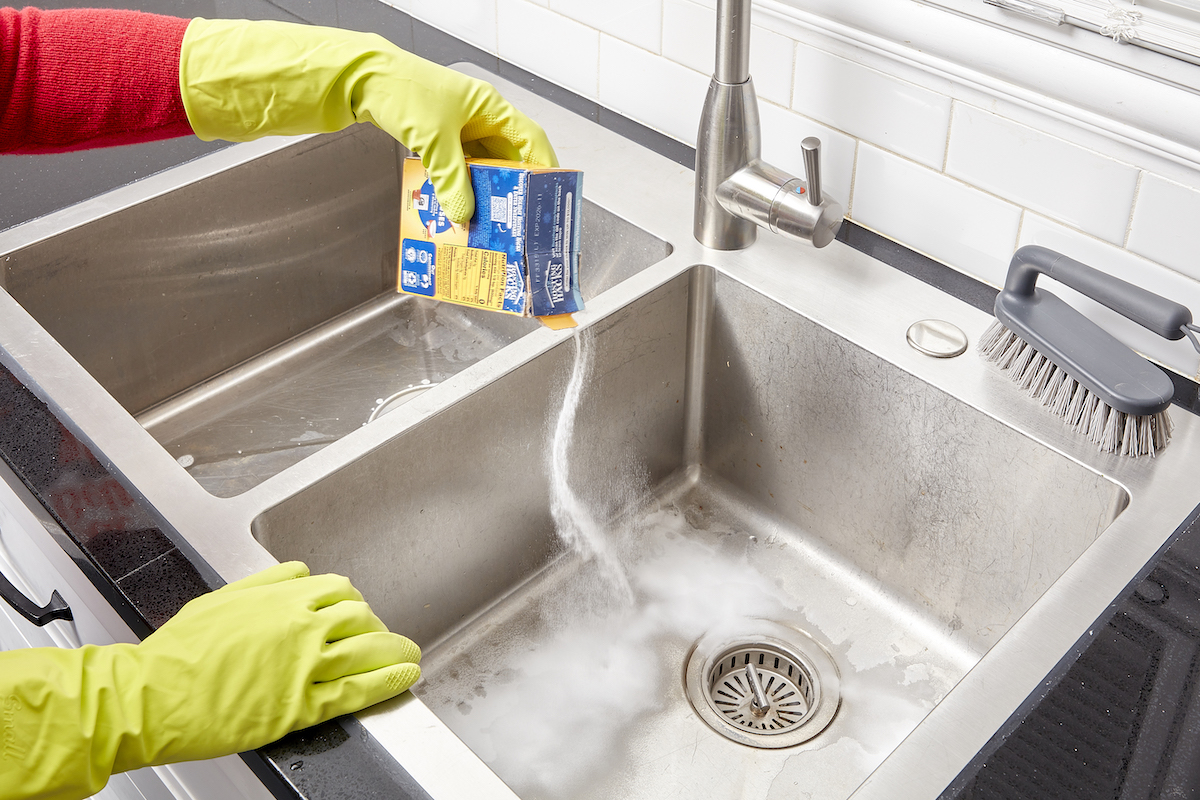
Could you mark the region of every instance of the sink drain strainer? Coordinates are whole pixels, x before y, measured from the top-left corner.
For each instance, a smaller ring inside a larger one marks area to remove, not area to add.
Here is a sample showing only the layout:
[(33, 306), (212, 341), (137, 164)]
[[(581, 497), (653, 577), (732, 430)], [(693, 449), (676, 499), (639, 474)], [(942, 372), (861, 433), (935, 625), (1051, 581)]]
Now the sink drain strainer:
[(735, 635), (713, 632), (702, 637), (690, 652), (685, 672), (685, 686), (691, 706), (707, 724), (728, 739), (759, 748), (782, 748), (797, 745), (818, 735), (832, 720), (840, 706), (839, 673), (827, 652), (806, 633), (772, 622), (756, 620), (751, 630)]

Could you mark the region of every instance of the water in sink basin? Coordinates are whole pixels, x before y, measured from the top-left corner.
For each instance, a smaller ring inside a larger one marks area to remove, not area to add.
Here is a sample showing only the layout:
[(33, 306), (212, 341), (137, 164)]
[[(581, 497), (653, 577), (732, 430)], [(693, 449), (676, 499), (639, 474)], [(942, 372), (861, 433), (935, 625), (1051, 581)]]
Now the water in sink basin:
[[(570, 454), (571, 487), (599, 520), (619, 519), (616, 542), (636, 601), (629, 606), (600, 579), (594, 564), (556, 539), (546, 452), (575, 349), (566, 341), (259, 516), (253, 533), (275, 556), (350, 575), (389, 627), (414, 637), (426, 652), (420, 696), (527, 797), (631, 796), (845, 797), (1046, 590), (1125, 506), (1121, 487), (730, 278), (698, 266), (592, 325), (595, 365), (582, 391)], [(842, 707), (823, 734), (796, 747), (768, 751), (737, 744), (711, 730), (695, 716), (683, 690), (682, 667), (696, 638), (728, 615), (768, 618), (805, 630), (830, 653), (841, 676)], [(504, 433), (482, 445), (479, 426)], [(546, 754), (565, 741), (568, 755)]]

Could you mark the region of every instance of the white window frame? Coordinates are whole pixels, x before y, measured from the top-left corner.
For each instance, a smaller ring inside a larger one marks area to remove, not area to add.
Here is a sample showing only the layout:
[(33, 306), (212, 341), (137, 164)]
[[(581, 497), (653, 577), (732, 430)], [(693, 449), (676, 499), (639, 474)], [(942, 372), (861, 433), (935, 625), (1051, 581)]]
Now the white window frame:
[[(1070, 25), (1056, 26), (1008, 12), (979, 0), (754, 0), (755, 22), (808, 45), (1006, 117), (1200, 190), (1200, 66), (1146, 49), (1115, 43), (1110, 39)], [(798, 52), (794, 79), (806, 80), (803, 51)]]
[[(954, 0), (931, 0), (932, 4), (954, 8), (966, 13), (983, 14), (980, 3), (999, 8), (1013, 18), (1023, 17), (1057, 28), (1068, 26), (1082, 29), (1112, 40), (1115, 44), (1138, 46), (1195, 64), (1200, 64), (1200, 3), (1195, 0), (971, 0), (967, 4)], [(1110, 47), (1109, 54), (1116, 61), (1123, 59)]]

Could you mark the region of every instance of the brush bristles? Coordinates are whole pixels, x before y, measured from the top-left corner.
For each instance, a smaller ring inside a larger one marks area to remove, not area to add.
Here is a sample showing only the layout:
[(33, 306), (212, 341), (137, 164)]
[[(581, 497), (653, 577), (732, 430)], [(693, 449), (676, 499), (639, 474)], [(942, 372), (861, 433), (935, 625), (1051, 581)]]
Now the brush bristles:
[(995, 364), (1034, 399), (1039, 401), (1051, 412), (1082, 433), (1102, 451), (1135, 457), (1146, 455), (1153, 456), (1169, 442), (1173, 425), (1166, 410), (1150, 415), (1137, 416), (1118, 411), (1107, 404), (1000, 322), (996, 320), (980, 340), (977, 348), (983, 358)]

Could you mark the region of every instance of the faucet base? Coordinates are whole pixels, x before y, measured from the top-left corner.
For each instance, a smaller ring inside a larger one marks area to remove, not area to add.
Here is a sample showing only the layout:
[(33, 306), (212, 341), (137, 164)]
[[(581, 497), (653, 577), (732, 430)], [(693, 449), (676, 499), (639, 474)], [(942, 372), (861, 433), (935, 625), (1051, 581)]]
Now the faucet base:
[(736, 84), (727, 84), (712, 78), (701, 118), (697, 140), (696, 169), (697, 184), (694, 223), (695, 238), (705, 246), (722, 250), (734, 250), (747, 248), (756, 240), (757, 226), (753, 221), (740, 218), (726, 209), (718, 199), (718, 190), (739, 168), (760, 158), (761, 142), (756, 94), (751, 80)]

